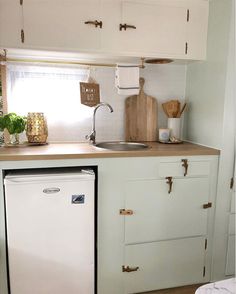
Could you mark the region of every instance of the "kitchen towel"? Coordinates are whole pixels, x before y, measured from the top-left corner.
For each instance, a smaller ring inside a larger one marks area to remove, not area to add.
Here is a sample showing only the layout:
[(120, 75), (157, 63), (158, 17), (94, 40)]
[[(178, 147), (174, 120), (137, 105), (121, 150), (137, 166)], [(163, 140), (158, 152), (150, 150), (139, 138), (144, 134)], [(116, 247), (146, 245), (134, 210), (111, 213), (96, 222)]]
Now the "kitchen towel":
[(139, 94), (139, 65), (135, 64), (126, 64), (122, 63), (124, 64), (117, 64), (116, 68), (115, 81), (115, 85), (118, 90), (118, 94), (121, 95), (135, 95)]

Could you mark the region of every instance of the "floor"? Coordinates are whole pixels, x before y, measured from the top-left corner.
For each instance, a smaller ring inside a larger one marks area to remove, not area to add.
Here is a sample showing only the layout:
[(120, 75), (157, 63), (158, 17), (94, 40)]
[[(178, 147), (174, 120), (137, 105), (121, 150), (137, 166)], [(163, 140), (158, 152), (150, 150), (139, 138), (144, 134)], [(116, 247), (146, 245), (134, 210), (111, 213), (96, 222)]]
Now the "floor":
[(197, 288), (198, 288), (203, 284), (201, 284), (197, 285), (187, 286), (175, 288), (162, 290), (156, 291), (142, 293), (145, 294), (194, 294)]

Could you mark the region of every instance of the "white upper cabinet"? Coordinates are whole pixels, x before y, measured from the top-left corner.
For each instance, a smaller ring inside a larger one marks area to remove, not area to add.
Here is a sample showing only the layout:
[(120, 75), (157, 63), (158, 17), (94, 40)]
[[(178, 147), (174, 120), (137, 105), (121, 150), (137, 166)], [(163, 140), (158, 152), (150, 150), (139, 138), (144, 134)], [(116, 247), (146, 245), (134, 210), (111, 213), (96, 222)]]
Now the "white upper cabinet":
[(161, 56), (165, 57), (170, 56), (174, 56), (179, 57), (185, 55), (186, 38), (187, 10), (185, 7), (179, 7), (176, 5), (158, 4), (159, 1), (155, 1), (158, 3), (153, 4), (146, 0), (143, 4), (136, 1), (125, 1), (122, 6), (122, 20), (120, 30), (120, 36), (116, 45), (118, 51), (131, 52), (137, 55), (143, 54), (151, 56)]
[(19, 47), (21, 44), (21, 38), (22, 18), (22, 8), (21, 8), (19, 0), (0, 0), (0, 47)]
[(196, 60), (200, 59), (204, 60), (206, 57), (207, 42), (208, 20), (209, 6), (208, 1), (200, 1), (196, 2), (196, 1), (188, 8), (189, 12), (187, 26), (187, 37), (188, 51), (187, 55), (188, 59), (196, 59)]
[(105, 55), (120, 56), (147, 57), (202, 60), (206, 58), (206, 49), (208, 18), (208, 0), (203, 0), (0, 0), (0, 47), (61, 51), (73, 51), (81, 53), (101, 53)]
[(101, 32), (102, 28), (101, 18), (101, 5), (100, 0), (43, 0), (24, 0), (23, 5), (24, 30), (25, 36), (24, 45), (27, 47), (41, 49), (80, 50), (92, 51), (100, 49)]

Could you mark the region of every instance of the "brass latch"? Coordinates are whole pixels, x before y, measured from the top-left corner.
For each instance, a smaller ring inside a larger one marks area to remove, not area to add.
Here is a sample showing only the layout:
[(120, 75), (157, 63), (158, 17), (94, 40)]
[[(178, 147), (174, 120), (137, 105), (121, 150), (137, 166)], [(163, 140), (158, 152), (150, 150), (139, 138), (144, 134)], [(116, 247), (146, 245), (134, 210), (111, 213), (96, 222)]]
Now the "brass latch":
[(172, 177), (166, 177), (167, 182), (166, 182), (169, 186), (168, 194), (169, 192), (169, 195), (172, 191), (172, 187), (173, 183)]
[(124, 266), (123, 264), (122, 268), (122, 272), (133, 272), (138, 270), (140, 268), (138, 267), (133, 267), (133, 268), (128, 266)]
[(184, 166), (185, 171), (184, 172), (184, 176), (186, 176), (188, 171), (188, 160), (186, 159), (182, 159), (181, 161), (182, 163), (183, 168)]
[(203, 209), (207, 209), (212, 207), (212, 203), (211, 202), (207, 202), (209, 203), (203, 205)]
[(133, 210), (127, 209), (129, 210), (124, 209), (120, 209), (120, 215), (133, 215), (134, 211), (133, 213)]
[(96, 21), (89, 21), (83, 22), (86, 24), (93, 25), (97, 28), (98, 27), (102, 28), (103, 24), (103, 23), (104, 22), (100, 21), (94, 20)]
[(119, 29), (121, 32), (124, 28), (125, 32), (127, 29), (136, 29), (136, 26), (132, 25), (129, 25), (125, 23), (126, 24), (120, 24)]

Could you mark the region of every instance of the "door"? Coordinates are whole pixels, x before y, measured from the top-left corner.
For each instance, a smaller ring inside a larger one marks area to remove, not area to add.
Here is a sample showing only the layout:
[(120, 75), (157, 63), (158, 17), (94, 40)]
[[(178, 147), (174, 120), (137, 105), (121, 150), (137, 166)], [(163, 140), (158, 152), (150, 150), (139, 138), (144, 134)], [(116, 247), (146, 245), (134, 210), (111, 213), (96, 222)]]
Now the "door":
[(125, 293), (128, 294), (150, 291), (154, 290), (198, 283), (203, 282), (203, 273), (205, 252), (204, 247), (205, 241), (203, 237), (199, 237), (195, 238), (191, 238), (176, 240), (130, 245), (125, 245), (125, 266), (129, 265), (131, 267), (138, 267), (138, 270), (133, 272), (124, 272), (125, 288)]
[(145, 1), (146, 2), (124, 1), (122, 8), (122, 24), (126, 24), (131, 26), (125, 30), (124, 28), (120, 31), (119, 42), (117, 42), (117, 47), (119, 51), (128, 52), (137, 52), (149, 54), (162, 55), (160, 54), (166, 55), (163, 57), (168, 57), (168, 55), (175, 56), (181, 56), (185, 55), (186, 34), (187, 14), (187, 9), (183, 7), (179, 7), (176, 5), (157, 4)]
[(102, 28), (98, 25), (92, 24), (84, 24), (87, 22), (101, 21), (100, 16), (100, 0), (38, 0), (24, 0), (23, 5), (24, 21), (25, 45), (32, 47), (56, 49), (66, 49), (87, 50), (85, 51), (100, 49), (100, 36)]
[(8, 47), (15, 48), (13, 47), (18, 47), (21, 43), (21, 39), (22, 17), (22, 8), (19, 0), (0, 0), (0, 47), (4, 48)]
[(186, 237), (206, 235), (207, 231), (207, 209), (203, 209), (203, 204), (208, 203), (209, 189), (209, 182), (208, 178), (174, 178), (171, 193), (168, 193), (169, 187), (165, 180), (156, 180), (130, 181), (126, 183), (126, 188), (125, 209), (133, 211), (133, 214), (125, 216), (125, 244), (133, 244), (143, 242), (150, 242), (167, 239), (182, 238)]

